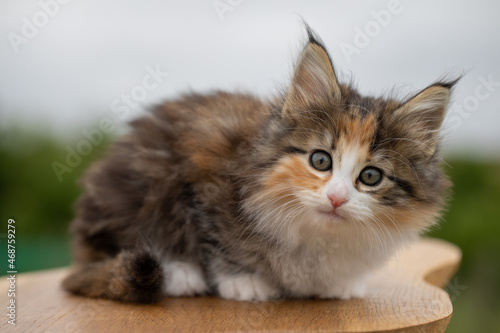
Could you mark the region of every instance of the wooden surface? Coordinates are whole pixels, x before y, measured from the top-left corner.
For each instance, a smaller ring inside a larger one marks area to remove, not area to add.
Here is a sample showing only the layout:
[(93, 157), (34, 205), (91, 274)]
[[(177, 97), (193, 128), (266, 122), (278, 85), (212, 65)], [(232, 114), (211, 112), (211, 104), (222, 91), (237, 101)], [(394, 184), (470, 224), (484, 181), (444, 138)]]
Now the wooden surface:
[[(60, 287), (61, 280), (66, 273), (64, 269), (17, 275), (17, 318), (15, 327), (7, 324), (7, 317), (3, 313), (0, 325), (0, 332), (163, 332), (169, 331), (182, 332), (205, 332), (209, 331), (232, 332), (250, 331), (262, 332), (444, 332), (452, 313), (452, 305), (448, 294), (437, 286), (444, 286), (457, 269), (461, 258), (461, 252), (456, 246), (439, 240), (423, 239), (393, 260), (385, 267), (369, 278), (367, 298), (344, 301), (338, 300), (299, 300), (255, 303), (223, 300), (216, 298), (166, 298), (158, 305), (141, 305), (123, 304), (106, 300), (88, 299), (67, 294)], [(8, 284), (4, 277), (0, 283), (0, 305), (6, 314)]]

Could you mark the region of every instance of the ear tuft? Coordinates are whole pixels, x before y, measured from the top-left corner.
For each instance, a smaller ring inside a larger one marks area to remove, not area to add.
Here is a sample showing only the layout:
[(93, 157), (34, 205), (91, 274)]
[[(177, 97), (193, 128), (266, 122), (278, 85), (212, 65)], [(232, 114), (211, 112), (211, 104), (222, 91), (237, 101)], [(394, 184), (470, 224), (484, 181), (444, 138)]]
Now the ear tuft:
[(452, 90), (456, 84), (460, 81), (464, 74), (462, 74), (464, 73), (451, 76), (453, 75), (443, 77), (439, 80), (432, 84), (427, 88), (429, 88), (433, 86), (440, 86)]
[(305, 26), (308, 38), (308, 43), (313, 44), (315, 44), (326, 50), (326, 48), (324, 45), (324, 44), (318, 34), (312, 30), (312, 28), (305, 22), (303, 22), (304, 26)]
[(440, 128), (445, 116), (450, 97), (450, 89), (445, 85), (434, 84), (425, 89), (409, 100), (395, 113), (402, 117), (411, 120), (421, 127), (420, 130), (433, 131), (438, 131)]
[(426, 88), (407, 101), (399, 108), (394, 113), (394, 121), (404, 125), (409, 136), (427, 148), (429, 153), (433, 154), (438, 143), (439, 132), (444, 119), (450, 98), (451, 90), (456, 81), (451, 82), (444, 82), (436, 83)]
[(337, 80), (332, 63), (326, 49), (317, 35), (306, 25), (308, 37), (308, 43), (305, 47), (296, 65), (291, 83), (286, 94), (283, 110), (283, 116), (292, 119), (296, 117), (301, 111), (313, 108), (319, 108), (326, 107), (340, 100), (340, 87)]

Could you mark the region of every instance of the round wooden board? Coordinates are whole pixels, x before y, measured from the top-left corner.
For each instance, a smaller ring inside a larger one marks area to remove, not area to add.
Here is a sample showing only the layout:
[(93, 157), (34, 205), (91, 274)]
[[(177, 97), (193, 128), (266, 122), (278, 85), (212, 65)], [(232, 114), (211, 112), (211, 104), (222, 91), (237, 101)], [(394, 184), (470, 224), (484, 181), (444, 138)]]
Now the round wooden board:
[[(455, 272), (461, 259), (461, 251), (450, 243), (433, 239), (423, 239), (401, 253), (379, 271), (371, 276), (368, 283), (368, 294), (366, 298), (347, 300), (291, 300), (271, 302), (239, 302), (210, 297), (186, 298), (165, 298), (160, 304), (152, 305), (123, 304), (107, 300), (88, 299), (71, 295), (61, 289), (60, 284), (68, 269), (62, 269), (17, 275), (16, 298), (16, 327), (7, 323), (8, 318), (4, 314), (0, 327), (1, 332), (209, 332), (240, 332), (244, 331), (263, 332), (444, 332), (452, 315), (452, 306), (449, 296), (441, 288)], [(7, 294), (8, 282), (4, 277), (0, 283), (0, 302), (5, 313), (9, 300)]]

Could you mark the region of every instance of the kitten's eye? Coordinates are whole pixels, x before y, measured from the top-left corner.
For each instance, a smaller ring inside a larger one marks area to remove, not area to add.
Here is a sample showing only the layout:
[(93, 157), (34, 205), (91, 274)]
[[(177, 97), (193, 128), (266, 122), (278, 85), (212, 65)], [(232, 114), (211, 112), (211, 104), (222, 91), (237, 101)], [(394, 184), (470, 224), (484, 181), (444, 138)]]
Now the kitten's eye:
[(381, 182), (382, 178), (382, 174), (381, 170), (378, 169), (373, 167), (367, 167), (360, 172), (359, 180), (364, 184), (370, 186), (375, 186), (379, 184)]
[(310, 160), (311, 165), (316, 169), (320, 171), (327, 171), (331, 169), (332, 165), (332, 161), (331, 156), (327, 153), (323, 151), (316, 151), (311, 155)]

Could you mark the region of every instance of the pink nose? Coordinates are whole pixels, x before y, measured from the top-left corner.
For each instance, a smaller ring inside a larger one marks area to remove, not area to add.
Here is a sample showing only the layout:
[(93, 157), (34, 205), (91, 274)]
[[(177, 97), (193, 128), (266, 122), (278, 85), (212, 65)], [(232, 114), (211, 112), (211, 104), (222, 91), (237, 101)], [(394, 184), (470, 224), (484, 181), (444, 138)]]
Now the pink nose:
[(348, 201), (347, 198), (339, 196), (332, 195), (328, 195), (328, 197), (330, 200), (333, 207), (336, 208), (340, 207), (340, 206)]

